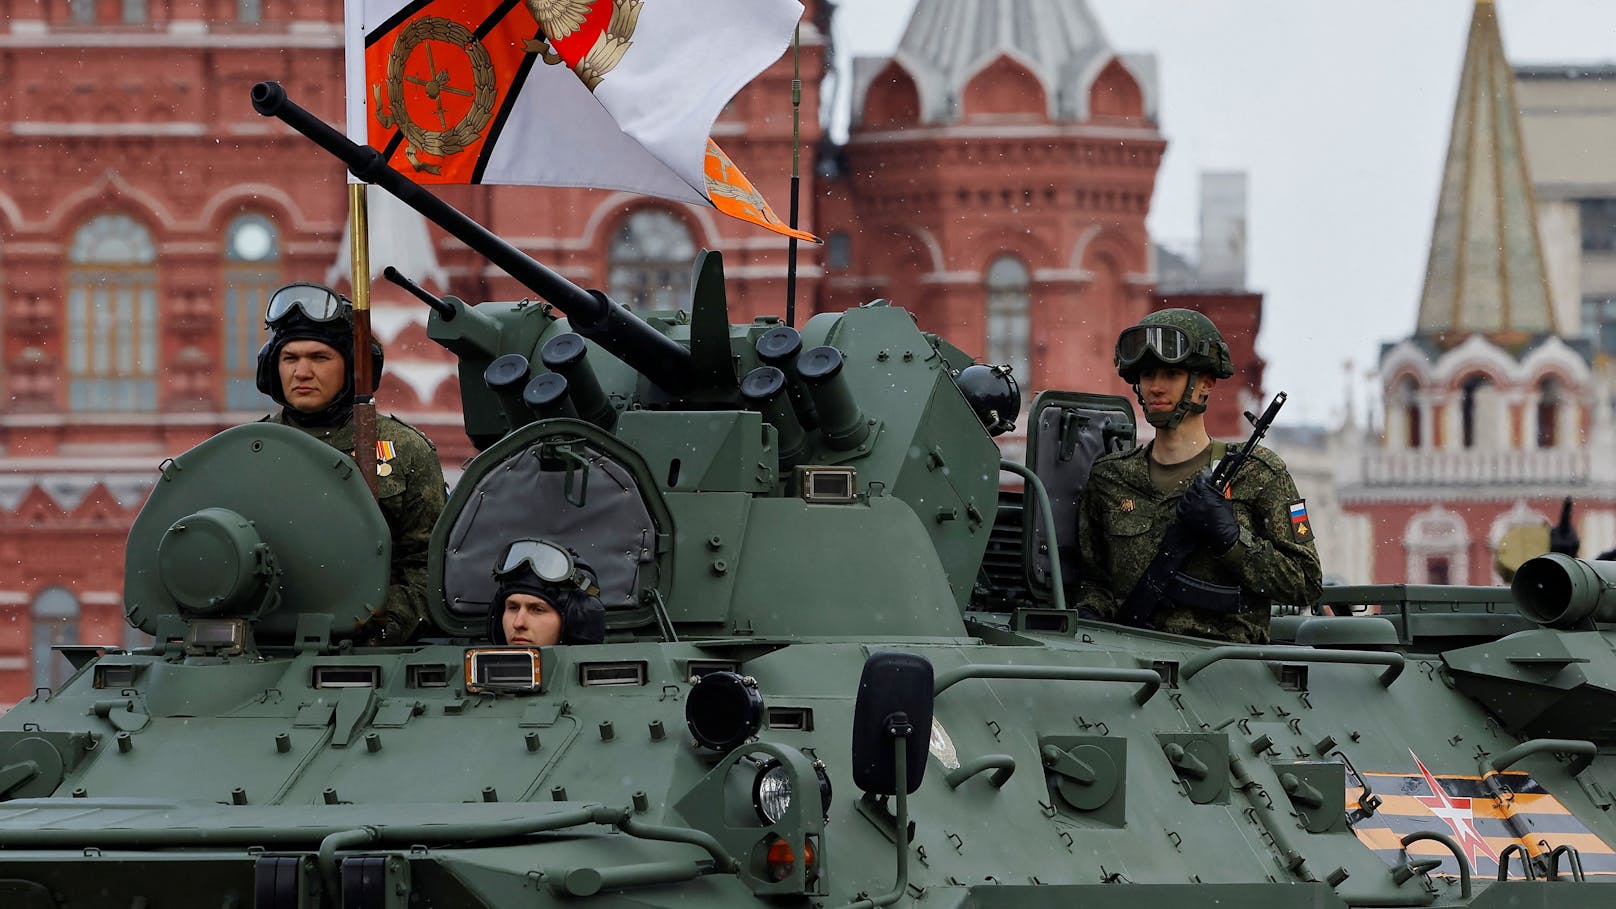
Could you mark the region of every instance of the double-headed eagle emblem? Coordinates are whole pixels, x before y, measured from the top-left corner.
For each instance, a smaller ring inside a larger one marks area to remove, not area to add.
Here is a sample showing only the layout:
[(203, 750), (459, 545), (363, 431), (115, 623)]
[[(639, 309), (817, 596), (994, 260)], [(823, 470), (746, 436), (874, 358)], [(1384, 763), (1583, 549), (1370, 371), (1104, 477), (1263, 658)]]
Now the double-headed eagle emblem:
[[(645, 0), (613, 0), (613, 11), (607, 26), (597, 37), (591, 48), (572, 69), (590, 90), (594, 91), (605, 75), (618, 65), (631, 42)], [(526, 50), (539, 54), (548, 65), (564, 63), (562, 56), (554, 52), (551, 43), (566, 39), (582, 28), (598, 0), (525, 0), (525, 4), (539, 25), (542, 33), (540, 37), (526, 43)]]
[[(399, 128), (407, 145), (405, 155), (417, 171), (438, 174), (442, 168), (419, 157), (422, 153), (441, 158), (457, 154), (477, 141), (492, 119), (498, 93), (494, 63), (478, 36), (490, 23), (485, 22), (475, 33), (468, 25), (440, 17), (427, 16), (410, 22), (397, 36), (389, 54), (384, 85), (372, 86), (376, 118), (383, 128)], [(588, 51), (571, 68), (592, 93), (610, 71), (617, 66), (630, 46), (645, 0), (610, 0), (613, 9), (605, 26), (597, 34)], [(554, 46), (583, 31), (599, 0), (523, 0), (538, 26), (537, 36), (524, 42), (524, 49), (551, 65), (567, 63)], [(471, 85), (455, 85), (448, 67), (440, 66), (433, 53), (435, 44), (440, 53), (463, 54), (472, 74)], [(469, 109), (452, 125), (443, 103), (445, 94), (470, 98)], [(412, 110), (405, 96), (406, 82), (420, 87), (434, 108)], [(418, 49), (422, 52), (426, 77), (405, 73)], [(412, 113), (422, 116), (426, 123), (417, 122)]]

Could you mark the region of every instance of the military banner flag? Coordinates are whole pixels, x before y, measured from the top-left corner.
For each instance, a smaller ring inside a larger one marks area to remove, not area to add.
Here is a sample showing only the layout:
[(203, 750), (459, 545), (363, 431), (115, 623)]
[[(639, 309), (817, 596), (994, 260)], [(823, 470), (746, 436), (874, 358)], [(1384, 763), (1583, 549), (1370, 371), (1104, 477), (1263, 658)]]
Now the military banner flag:
[(814, 241), (813, 235), (791, 231), (710, 137), (712, 126), (732, 97), (786, 50), (803, 9), (798, 0), (346, 0), (347, 130), (351, 139), (379, 150), (389, 164), (422, 183), (485, 183), (616, 189), (704, 205), (783, 234)]

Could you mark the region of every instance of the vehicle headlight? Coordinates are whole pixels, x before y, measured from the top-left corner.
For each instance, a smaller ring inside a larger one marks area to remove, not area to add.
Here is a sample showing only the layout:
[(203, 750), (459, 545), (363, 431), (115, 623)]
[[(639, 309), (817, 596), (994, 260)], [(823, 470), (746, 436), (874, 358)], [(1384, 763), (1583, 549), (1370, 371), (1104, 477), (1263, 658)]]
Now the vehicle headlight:
[[(755, 810), (764, 824), (772, 825), (779, 822), (790, 808), (794, 793), (791, 775), (787, 767), (778, 759), (772, 758), (759, 765), (752, 787), (752, 799)], [(828, 818), (831, 799), (831, 785), (823, 763), (816, 760), (813, 765), (820, 792), (824, 815)]]
[(786, 766), (777, 759), (771, 758), (759, 767), (752, 789), (753, 805), (760, 819), (766, 824), (773, 825), (781, 819), (789, 808), (792, 800), (792, 782)]

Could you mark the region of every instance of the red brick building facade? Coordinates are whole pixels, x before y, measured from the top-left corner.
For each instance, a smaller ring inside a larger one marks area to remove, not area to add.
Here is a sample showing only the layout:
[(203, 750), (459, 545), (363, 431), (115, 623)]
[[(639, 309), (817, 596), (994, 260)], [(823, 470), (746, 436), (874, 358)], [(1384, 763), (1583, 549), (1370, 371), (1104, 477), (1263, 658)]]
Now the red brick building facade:
[[(294, 100), (334, 123), (342, 117), (342, 3), (334, 0), (279, 5), (253, 0), (0, 0), (0, 374), (0, 705), (65, 677), (52, 644), (135, 642), (121, 609), (124, 535), (164, 459), (269, 408), (251, 384), (265, 294), (284, 281), (344, 279), (346, 196), (341, 165), (247, 103), (252, 83), (279, 80)], [(829, 4), (810, 0), (801, 35), (803, 224), (828, 242), (801, 250), (797, 318), (886, 296), (915, 312), (923, 326), (992, 361), (1013, 363), (1027, 390), (1052, 386), (1124, 391), (1109, 365), (1115, 333), (1151, 309), (1152, 265), (1145, 221), (1165, 141), (1156, 128), (1153, 62), (1112, 52), (1084, 4), (1070, 0), (927, 0), (893, 59), (859, 63), (850, 140), (833, 146), (823, 131), (819, 86), (829, 67)], [(453, 204), (580, 285), (602, 288), (640, 309), (683, 306), (690, 259), (699, 248), (723, 249), (734, 320), (783, 311), (787, 266), (784, 240), (692, 207), (601, 191), (465, 187), (443, 193)], [(457, 382), (450, 359), (425, 339), (425, 308), (384, 283), (377, 285), (373, 319), (389, 365), (378, 399), (434, 436), (451, 479), (472, 451), (459, 427)], [(522, 298), (528, 291), (441, 233), (372, 199), (373, 258), (471, 301)], [(789, 54), (735, 98), (713, 133), (783, 215), (788, 205), (792, 61)], [(953, 17), (998, 1), (1009, 9), (965, 45), (936, 42)], [(1236, 359), (1253, 363), (1254, 331), (1237, 345)], [(1061, 37), (1028, 45), (1026, 34)]]

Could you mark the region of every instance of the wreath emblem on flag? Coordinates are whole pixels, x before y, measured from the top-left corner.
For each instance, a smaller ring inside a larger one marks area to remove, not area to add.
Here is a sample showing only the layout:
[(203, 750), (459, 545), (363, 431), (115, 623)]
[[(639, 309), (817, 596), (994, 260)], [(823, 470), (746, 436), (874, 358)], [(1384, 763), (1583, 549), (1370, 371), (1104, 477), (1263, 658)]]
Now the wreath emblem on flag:
[[(495, 68), (486, 49), (466, 26), (448, 19), (428, 16), (409, 23), (395, 42), (388, 59), (384, 101), (382, 85), (374, 86), (377, 119), (384, 128), (398, 128), (406, 141), (406, 157), (418, 172), (441, 173), (440, 166), (420, 161), (419, 152), (444, 157), (458, 153), (477, 140), (490, 121), (495, 108), (497, 93)], [(472, 73), (472, 88), (451, 84), (450, 71), (437, 65), (432, 46), (464, 52)], [(418, 113), (437, 120), (436, 129), (421, 125), (412, 115), (405, 98), (405, 81), (420, 86), (435, 109)], [(451, 125), (442, 99), (445, 94), (471, 98), (470, 108)], [(423, 51), (430, 78), (405, 74), (405, 67), (418, 48)]]
[[(597, 31), (593, 41), (572, 68), (592, 93), (608, 72), (617, 66), (632, 42), (644, 0), (612, 0), (613, 7), (610, 19)], [(567, 63), (566, 57), (555, 48), (557, 44), (571, 39), (581, 31), (580, 39), (588, 37), (589, 21), (599, 0), (525, 0), (526, 6), (540, 26), (541, 34), (526, 43), (526, 49), (539, 55), (545, 63), (553, 65)]]

